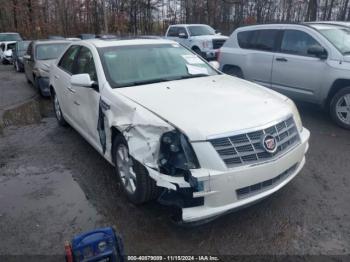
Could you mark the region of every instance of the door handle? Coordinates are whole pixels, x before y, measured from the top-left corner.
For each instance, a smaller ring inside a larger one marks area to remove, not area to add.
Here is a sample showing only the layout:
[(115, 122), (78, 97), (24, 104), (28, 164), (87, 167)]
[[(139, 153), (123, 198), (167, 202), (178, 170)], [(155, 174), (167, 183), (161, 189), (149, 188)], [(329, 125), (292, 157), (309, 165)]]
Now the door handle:
[(288, 60), (287, 59), (283, 57), (278, 57), (280, 58), (276, 58), (276, 61), (283, 62), (287, 62)]
[(75, 93), (77, 92), (73, 89), (69, 87), (67, 87), (67, 88), (70, 92), (74, 94)]
[(75, 100), (74, 103), (75, 105), (80, 106), (80, 103)]
[(57, 80), (60, 78), (56, 75), (54, 75), (54, 78)]

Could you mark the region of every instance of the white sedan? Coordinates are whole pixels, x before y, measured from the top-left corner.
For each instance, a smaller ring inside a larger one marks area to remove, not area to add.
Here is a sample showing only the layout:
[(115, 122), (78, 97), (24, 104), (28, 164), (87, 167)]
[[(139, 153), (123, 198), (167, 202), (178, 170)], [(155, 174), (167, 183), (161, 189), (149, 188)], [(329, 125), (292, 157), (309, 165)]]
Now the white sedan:
[(131, 202), (138, 204), (157, 198), (160, 202), (175, 207), (178, 221), (185, 222), (207, 221), (225, 213), (251, 204), (268, 196), (280, 189), (294, 178), (304, 166), (310, 132), (302, 126), (299, 114), (293, 102), (284, 96), (255, 84), (223, 74), (193, 53), (175, 42), (166, 40), (101, 40), (93, 39), (73, 43), (50, 69), (50, 88), (54, 103), (54, 108), (59, 125), (70, 124), (108, 161), (114, 166), (124, 192)]

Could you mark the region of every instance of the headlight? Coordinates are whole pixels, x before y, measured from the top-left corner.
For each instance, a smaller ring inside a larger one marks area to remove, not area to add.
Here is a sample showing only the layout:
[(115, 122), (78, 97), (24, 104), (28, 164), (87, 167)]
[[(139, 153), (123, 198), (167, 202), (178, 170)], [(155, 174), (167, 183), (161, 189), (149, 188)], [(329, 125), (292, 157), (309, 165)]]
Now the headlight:
[(303, 126), (301, 118), (298, 110), (294, 102), (290, 99), (287, 100), (287, 101), (289, 104), (291, 106), (294, 119), (295, 122), (298, 130), (300, 132), (302, 132), (303, 128)]
[(162, 173), (168, 174), (174, 176), (179, 175), (183, 175), (190, 169), (199, 168), (199, 164), (193, 149), (186, 136), (180, 132), (176, 130), (169, 132), (162, 135), (161, 139), (160, 144), (159, 165)]

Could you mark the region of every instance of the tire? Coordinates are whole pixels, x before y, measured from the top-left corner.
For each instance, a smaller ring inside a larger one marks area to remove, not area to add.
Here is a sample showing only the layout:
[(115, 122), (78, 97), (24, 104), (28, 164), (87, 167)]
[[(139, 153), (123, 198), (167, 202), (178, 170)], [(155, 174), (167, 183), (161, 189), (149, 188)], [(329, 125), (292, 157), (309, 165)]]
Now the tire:
[(242, 70), (240, 68), (232, 66), (228, 67), (224, 67), (224, 68), (223, 72), (229, 75), (243, 79), (244, 79), (244, 76)]
[(60, 126), (64, 126), (64, 127), (68, 126), (68, 124), (64, 118), (63, 114), (62, 113), (58, 99), (58, 98), (55, 92), (52, 93), (53, 107), (57, 121)]
[(201, 50), (197, 47), (193, 47), (192, 50), (197, 54), (202, 57), (203, 56)]
[(142, 204), (154, 199), (158, 196), (158, 188), (154, 180), (150, 178), (147, 170), (142, 164), (135, 160), (130, 157), (127, 143), (122, 135), (117, 135), (113, 140), (113, 157), (115, 165), (115, 171), (124, 193), (127, 197), (130, 202), (137, 205)]
[(342, 127), (346, 129), (350, 129), (350, 87), (346, 87), (338, 91), (333, 97), (330, 104), (330, 112), (331, 116), (335, 123)]

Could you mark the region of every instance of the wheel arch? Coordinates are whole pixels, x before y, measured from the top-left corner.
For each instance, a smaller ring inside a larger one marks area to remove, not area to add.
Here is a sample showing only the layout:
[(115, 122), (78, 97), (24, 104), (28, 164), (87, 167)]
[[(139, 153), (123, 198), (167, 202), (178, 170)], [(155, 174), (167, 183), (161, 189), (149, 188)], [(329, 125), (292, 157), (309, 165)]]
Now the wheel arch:
[(223, 64), (222, 71), (222, 72), (226, 73), (228, 71), (226, 70), (232, 69), (236, 69), (240, 71), (242, 75), (243, 79), (244, 77), (244, 73), (241, 67), (236, 65), (230, 64), (225, 64), (224, 66)]
[(198, 49), (201, 51), (201, 49), (197, 46), (199, 45), (193, 45), (191, 48), (191, 50), (195, 51), (193, 50)]
[(324, 106), (328, 109), (331, 103), (332, 99), (337, 92), (344, 88), (349, 87), (350, 87), (350, 79), (338, 79), (336, 80), (335, 80), (330, 89), (327, 96), (326, 101), (325, 99)]
[(115, 149), (114, 146), (114, 139), (119, 136), (122, 136), (125, 140), (126, 141), (127, 141), (124, 136), (122, 132), (115, 126), (113, 126), (110, 128), (111, 132), (111, 158), (114, 164), (115, 162), (115, 154), (113, 153)]

